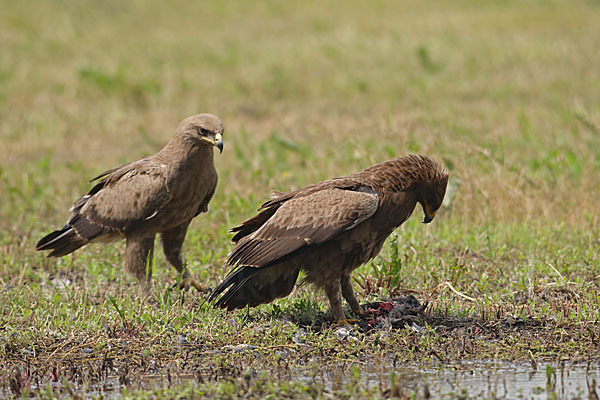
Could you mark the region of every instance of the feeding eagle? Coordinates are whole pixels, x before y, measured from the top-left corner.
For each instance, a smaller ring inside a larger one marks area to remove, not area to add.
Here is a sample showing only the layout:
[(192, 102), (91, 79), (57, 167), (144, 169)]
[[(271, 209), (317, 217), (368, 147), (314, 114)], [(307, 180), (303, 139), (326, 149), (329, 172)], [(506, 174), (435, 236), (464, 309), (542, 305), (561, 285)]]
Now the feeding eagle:
[(411, 215), (417, 203), (421, 204), (425, 216), (423, 223), (431, 222), (443, 201), (449, 173), (437, 162), (423, 155), (408, 155), (378, 164), (349, 176), (316, 183), (290, 193), (277, 193), (275, 198), (263, 204), (257, 215), (231, 230), (236, 233), (232, 240), (236, 244), (228, 256), (226, 263), (234, 268), (208, 298), (218, 307), (229, 310), (266, 303), (289, 294), (295, 285), (300, 269), (305, 271), (307, 280), (322, 288), (328, 297), (334, 320), (339, 324), (347, 321), (342, 308), (341, 297), (345, 298), (354, 313), (361, 315), (361, 310), (353, 290), (350, 275), (352, 271), (378, 254), (388, 236)]
[(214, 194), (218, 179), (213, 160), (213, 146), (222, 151), (224, 126), (217, 116), (209, 114), (198, 114), (185, 119), (179, 124), (171, 141), (156, 154), (104, 172), (91, 181), (100, 179), (90, 191), (76, 201), (71, 209), (72, 215), (62, 228), (47, 235), (37, 243), (36, 250), (51, 250), (48, 257), (62, 257), (91, 242), (108, 242), (125, 238), (126, 244), (124, 259), (124, 269), (135, 277), (149, 290), (152, 272), (152, 261), (155, 235), (160, 232), (166, 258), (182, 276), (182, 288), (192, 286), (201, 291), (206, 290), (190, 274), (184, 266), (181, 251), (188, 226), (194, 217), (208, 210), (208, 204)]

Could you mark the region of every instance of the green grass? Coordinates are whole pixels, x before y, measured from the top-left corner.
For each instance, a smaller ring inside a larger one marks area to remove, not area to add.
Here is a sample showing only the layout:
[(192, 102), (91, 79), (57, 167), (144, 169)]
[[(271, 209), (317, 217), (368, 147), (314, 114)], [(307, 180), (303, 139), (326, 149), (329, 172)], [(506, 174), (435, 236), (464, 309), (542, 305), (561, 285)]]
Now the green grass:
[[(10, 382), (28, 382), (40, 397), (94, 393), (93, 385), (116, 375), (127, 397), (181, 397), (173, 387), (197, 397), (244, 397), (387, 396), (395, 390), (388, 378), (376, 388), (354, 381), (350, 372), (329, 387), (323, 369), (350, 371), (377, 360), (385, 372), (392, 363), (443, 359), (598, 360), (599, 280), (600, 112), (600, 6), (594, 1), (337, 2), (326, 7), (312, 2), (125, 2), (80, 3), (3, 1), (0, 23), (0, 393), (17, 394)], [(225, 151), (215, 158), (220, 183), (208, 213), (192, 222), (184, 248), (189, 267), (199, 280), (214, 287), (227, 272), (222, 263), (231, 247), (227, 230), (252, 215), (273, 189), (287, 191), (323, 179), (344, 175), (398, 155), (419, 152), (444, 161), (452, 173), (446, 202), (433, 224), (425, 226), (414, 216), (389, 239), (380, 256), (354, 273), (359, 296), (364, 302), (411, 292), (422, 302), (429, 302), (430, 321), (443, 321), (419, 334), (409, 329), (357, 335), (358, 341), (340, 341), (326, 321), (326, 297), (309, 286), (299, 287), (290, 297), (252, 310), (229, 314), (206, 307), (196, 293), (169, 292), (177, 276), (160, 251), (156, 254), (154, 302), (143, 302), (136, 284), (120, 268), (123, 244), (89, 247), (56, 261), (33, 251), (39, 237), (64, 223), (71, 203), (91, 185), (86, 181), (107, 169), (159, 150), (182, 118), (198, 112), (215, 112), (225, 122)], [(143, 386), (138, 377), (169, 372), (172, 380)], [(230, 350), (241, 343), (257, 347), (250, 351)], [(298, 379), (314, 372), (319, 379), (307, 383)], [(64, 384), (52, 390), (51, 375)]]

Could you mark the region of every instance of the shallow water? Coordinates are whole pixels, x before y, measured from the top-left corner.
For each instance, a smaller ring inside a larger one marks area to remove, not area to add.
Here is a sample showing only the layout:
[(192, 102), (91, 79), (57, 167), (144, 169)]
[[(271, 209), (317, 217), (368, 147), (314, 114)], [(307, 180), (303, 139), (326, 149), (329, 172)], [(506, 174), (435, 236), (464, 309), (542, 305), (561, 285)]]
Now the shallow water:
[(562, 365), (541, 364), (535, 367), (530, 364), (476, 362), (464, 362), (455, 364), (454, 368), (445, 368), (434, 373), (426, 370), (422, 372), (421, 378), (425, 381), (432, 380), (429, 389), (432, 394), (441, 396), (466, 392), (470, 397), (544, 399), (554, 396), (561, 398), (572, 398), (579, 397), (590, 398), (590, 392), (600, 393), (600, 370), (597, 365)]
[[(483, 361), (464, 361), (450, 364), (440, 364), (434, 367), (414, 364), (407, 364), (390, 368), (390, 372), (382, 373), (381, 368), (373, 368), (378, 371), (360, 373), (360, 379), (370, 385), (389, 385), (393, 379), (402, 390), (417, 391), (419, 397), (427, 397), (427, 392), (434, 398), (455, 398), (461, 396), (472, 398), (519, 399), (576, 398), (597, 399), (600, 392), (600, 364), (539, 364), (535, 366), (528, 363), (514, 363)], [(331, 376), (334, 388), (339, 384), (346, 384), (348, 379), (336, 377), (334, 372)]]
[[(322, 365), (318, 372), (298, 371), (297, 376), (293, 371), (289, 379), (322, 384), (328, 391), (341, 390), (357, 383), (380, 387), (384, 390), (390, 388), (395, 383), (401, 393), (409, 394), (416, 391), (417, 398), (453, 399), (458, 398), (497, 399), (545, 399), (549, 398), (566, 399), (582, 398), (587, 399), (598, 399), (600, 392), (600, 363), (582, 364), (551, 364), (541, 363), (535, 366), (528, 363), (514, 363), (483, 361), (462, 361), (449, 364), (425, 364), (409, 363), (393, 366), (383, 361), (379, 363), (370, 363), (359, 366), (360, 373), (354, 374), (352, 363), (342, 366)], [(85, 398), (95, 398), (101, 396), (107, 399), (119, 398), (123, 388), (115, 375), (100, 384), (77, 388)], [(148, 375), (140, 377), (135, 386), (148, 389), (169, 386), (165, 376), (157, 375)], [(174, 384), (192, 381), (193, 375), (172, 376)], [(0, 399), (5, 397), (5, 393), (0, 392)]]

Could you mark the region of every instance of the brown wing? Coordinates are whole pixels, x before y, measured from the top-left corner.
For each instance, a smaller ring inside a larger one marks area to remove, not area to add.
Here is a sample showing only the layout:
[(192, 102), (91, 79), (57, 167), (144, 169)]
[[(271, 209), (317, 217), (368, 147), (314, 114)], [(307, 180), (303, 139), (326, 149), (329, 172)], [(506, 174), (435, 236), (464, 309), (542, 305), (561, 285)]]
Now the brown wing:
[(324, 242), (333, 238), (342, 232), (352, 228), (374, 214), (378, 206), (378, 197), (376, 193), (368, 188), (361, 187), (356, 190), (349, 190), (337, 188), (331, 188), (320, 190), (304, 196), (292, 198), (279, 205), (275, 212), (256, 230), (251, 234), (242, 238), (233, 249), (228, 258), (227, 262), (231, 265), (239, 265), (264, 267), (285, 256), (305, 246)]
[(322, 190), (332, 189), (359, 190), (362, 186), (360, 182), (354, 180), (348, 177), (343, 177), (317, 183), (310, 185), (298, 190), (286, 193), (282, 192), (274, 191), (272, 195), (272, 199), (261, 205), (259, 212), (256, 216), (244, 222), (240, 225), (231, 229), (229, 232), (236, 233), (231, 240), (236, 244), (242, 238), (251, 234), (260, 228), (268, 219), (272, 217), (280, 206), (291, 199), (306, 196)]
[(107, 171), (93, 180), (103, 178), (88, 193), (77, 200), (71, 209), (72, 215), (66, 224), (62, 228), (43, 237), (36, 245), (36, 250), (51, 250), (50, 257), (59, 257), (70, 253), (89, 242), (96, 240), (112, 240), (118, 237), (134, 224), (154, 217), (171, 198), (167, 183), (168, 173), (167, 166), (153, 162), (149, 159), (143, 159), (136, 162), (126, 164), (121, 167)]
[[(74, 213), (68, 223), (74, 226), (78, 234), (87, 238), (91, 236), (100, 228), (104, 231), (125, 231), (134, 224), (154, 217), (166, 203), (172, 199), (167, 185), (168, 169), (166, 165), (145, 159), (134, 163), (127, 164), (109, 174), (88, 193), (74, 204)], [(85, 233), (89, 228), (90, 234)]]

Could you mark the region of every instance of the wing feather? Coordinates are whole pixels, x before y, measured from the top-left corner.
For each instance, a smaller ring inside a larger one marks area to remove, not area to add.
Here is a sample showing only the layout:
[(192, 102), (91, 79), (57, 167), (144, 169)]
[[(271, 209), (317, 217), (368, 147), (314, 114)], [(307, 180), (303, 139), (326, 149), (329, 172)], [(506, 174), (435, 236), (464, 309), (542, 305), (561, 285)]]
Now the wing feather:
[(277, 191), (272, 192), (272, 199), (262, 204), (257, 215), (234, 228), (229, 232), (236, 233), (231, 240), (235, 243), (259, 229), (268, 220), (274, 215), (278, 208), (291, 199), (307, 196), (322, 190), (337, 188), (338, 189), (354, 190), (361, 187), (361, 183), (349, 177), (344, 177), (315, 183), (298, 190), (286, 193)]
[(253, 233), (241, 238), (228, 257), (227, 264), (264, 267), (307, 245), (322, 243), (333, 238), (345, 230), (351, 229), (371, 216), (376, 212), (378, 205), (378, 196), (374, 191), (365, 189), (357, 190), (349, 190), (337, 188), (327, 188), (304, 196), (292, 198), (279, 205), (275, 212), (257, 229)]
[(103, 179), (86, 194), (76, 201), (73, 207), (73, 215), (67, 224), (74, 226), (77, 232), (90, 240), (92, 235), (97, 235), (111, 231), (125, 231), (134, 224), (154, 217), (172, 198), (168, 188), (168, 166), (146, 159), (124, 165), (123, 166), (100, 175)]

